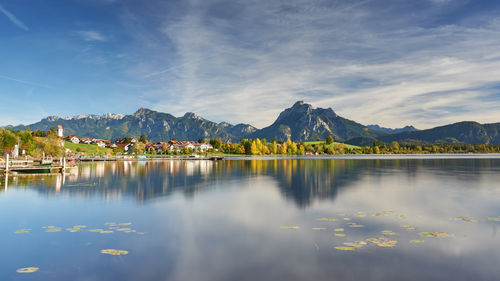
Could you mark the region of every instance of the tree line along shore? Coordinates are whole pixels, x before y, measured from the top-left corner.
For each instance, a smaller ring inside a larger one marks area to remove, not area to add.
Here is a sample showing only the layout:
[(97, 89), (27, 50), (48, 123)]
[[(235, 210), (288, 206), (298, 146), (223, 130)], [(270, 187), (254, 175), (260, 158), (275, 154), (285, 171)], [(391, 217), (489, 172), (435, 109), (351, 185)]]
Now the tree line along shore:
[(208, 154), (249, 155), (290, 155), (353, 154), (434, 154), (445, 153), (449, 154), (458, 153), (500, 153), (500, 145), (447, 143), (439, 144), (417, 144), (392, 142), (386, 143), (376, 141), (370, 146), (357, 146), (336, 142), (330, 136), (325, 140), (320, 140), (301, 142), (258, 139), (241, 139), (239, 143), (223, 142), (219, 139), (200, 139), (196, 141), (179, 141), (175, 139), (162, 142), (150, 142), (144, 134), (138, 138), (128, 137), (117, 140), (113, 142), (107, 141), (108, 145), (101, 145), (85, 143), (73, 143), (69, 139), (58, 136), (57, 131), (53, 129), (44, 132), (25, 130), (21, 131), (0, 128), (0, 155), (6, 155), (39, 158), (46, 156), (60, 157), (65, 156), (81, 157), (90, 156), (104, 156), (109, 157), (117, 155), (146, 155), (151, 157), (165, 155), (190, 155), (194, 153)]

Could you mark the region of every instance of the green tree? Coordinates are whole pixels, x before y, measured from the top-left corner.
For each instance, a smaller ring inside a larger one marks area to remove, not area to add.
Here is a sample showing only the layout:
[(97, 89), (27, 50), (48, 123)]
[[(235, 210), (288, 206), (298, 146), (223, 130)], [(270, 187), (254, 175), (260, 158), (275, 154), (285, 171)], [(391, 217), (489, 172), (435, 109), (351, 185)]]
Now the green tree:
[(143, 154), (145, 151), (145, 144), (139, 141), (135, 143), (132, 148), (132, 152), (135, 154)]
[(334, 141), (332, 136), (330, 134), (327, 138), (326, 143), (328, 144), (332, 144)]
[(147, 138), (145, 134), (142, 134), (139, 139), (139, 141), (145, 144), (146, 142), (147, 144)]
[(209, 143), (212, 145), (214, 149), (218, 149), (221, 148), (222, 144), (222, 143), (221, 139), (210, 139)]

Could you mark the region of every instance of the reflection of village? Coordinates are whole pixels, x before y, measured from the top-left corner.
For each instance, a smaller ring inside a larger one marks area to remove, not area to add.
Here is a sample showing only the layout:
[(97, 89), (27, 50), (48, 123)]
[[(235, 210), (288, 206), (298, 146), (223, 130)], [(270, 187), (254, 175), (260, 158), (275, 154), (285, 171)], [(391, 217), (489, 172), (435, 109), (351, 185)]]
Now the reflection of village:
[[(0, 177), (0, 181), (5, 190), (12, 188), (32, 188), (49, 196), (67, 195), (81, 197), (96, 197), (108, 200), (116, 200), (124, 198), (133, 198), (140, 203), (158, 197), (179, 193), (190, 198), (195, 197), (198, 193), (220, 188), (242, 188), (236, 185), (247, 179), (255, 179), (261, 177), (268, 177), (276, 180), (276, 185), (283, 197), (294, 202), (300, 208), (306, 207), (316, 200), (334, 199), (340, 190), (354, 186), (353, 184), (366, 176), (380, 177), (387, 172), (393, 173), (394, 169), (403, 171), (407, 177), (416, 177), (419, 169), (433, 169), (433, 165), (439, 165), (439, 174), (448, 171), (451, 176), (455, 177), (458, 170), (467, 176), (468, 181), (478, 180), (480, 176), (477, 171), (461, 171), (464, 164), (462, 160), (446, 162), (439, 160), (400, 160), (396, 161), (376, 160), (369, 161), (363, 160), (330, 159), (325, 160), (293, 159), (281, 159), (277, 160), (255, 160), (193, 161), (172, 160), (166, 161), (140, 161), (98, 162), (78, 165), (78, 173), (37, 177), (18, 176)], [(492, 166), (495, 159), (483, 159), (478, 161), (477, 165), (488, 167)]]

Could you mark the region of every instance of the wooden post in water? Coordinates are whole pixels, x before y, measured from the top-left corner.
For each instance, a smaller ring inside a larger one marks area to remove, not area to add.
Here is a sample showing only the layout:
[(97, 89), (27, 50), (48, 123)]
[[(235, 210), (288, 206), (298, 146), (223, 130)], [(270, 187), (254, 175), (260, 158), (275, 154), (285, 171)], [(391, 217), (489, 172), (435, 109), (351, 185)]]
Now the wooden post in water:
[(7, 176), (9, 169), (9, 154), (6, 154), (6, 158), (5, 169), (5, 173)]
[(61, 158), (64, 159), (61, 161), (63, 161), (62, 165), (63, 165), (61, 172), (64, 174), (66, 167), (66, 157)]

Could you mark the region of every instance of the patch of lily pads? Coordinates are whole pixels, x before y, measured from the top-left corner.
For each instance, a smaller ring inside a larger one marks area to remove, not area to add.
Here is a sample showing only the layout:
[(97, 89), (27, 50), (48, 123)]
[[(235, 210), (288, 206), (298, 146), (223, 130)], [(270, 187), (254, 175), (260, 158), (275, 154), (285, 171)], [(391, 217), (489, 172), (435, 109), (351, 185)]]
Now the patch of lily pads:
[(120, 255), (127, 255), (129, 252), (125, 250), (109, 249), (103, 249), (105, 250), (101, 250), (102, 255), (103, 254), (119, 256)]
[(479, 221), (470, 217), (464, 216), (457, 216), (459, 217), (451, 218), (449, 219), (455, 221), (474, 222), (478, 222)]
[(454, 235), (447, 232), (420, 232), (419, 235), (423, 237), (440, 238), (451, 237)]
[(20, 268), (15, 271), (18, 273), (23, 273), (21, 274), (29, 273), (33, 273), (39, 270), (39, 268), (37, 267), (27, 267), (25, 268)]

